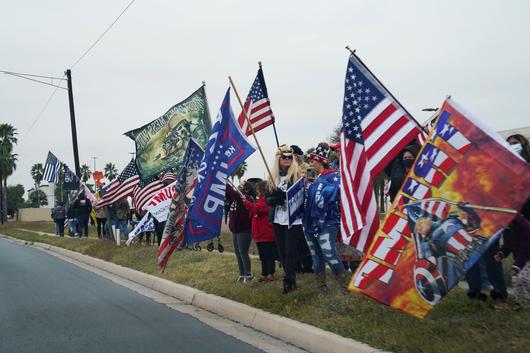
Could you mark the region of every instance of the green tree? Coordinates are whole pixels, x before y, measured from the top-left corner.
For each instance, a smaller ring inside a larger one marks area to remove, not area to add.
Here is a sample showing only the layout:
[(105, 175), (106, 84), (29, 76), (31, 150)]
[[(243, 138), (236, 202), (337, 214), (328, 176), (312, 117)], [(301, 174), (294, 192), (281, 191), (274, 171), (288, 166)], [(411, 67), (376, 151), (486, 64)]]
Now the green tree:
[(42, 183), (44, 170), (42, 163), (36, 163), (38, 164), (34, 164), (31, 169), (31, 175), (35, 183), (35, 187), (36, 189), (40, 187), (41, 181)]
[(105, 177), (110, 181), (114, 180), (118, 175), (118, 171), (115, 165), (114, 164), (109, 162), (105, 165), (104, 170)]
[(245, 161), (239, 165), (239, 166), (234, 172), (231, 176), (232, 181), (233, 183), (234, 178), (237, 177), (239, 182), (240, 182), (242, 177), (243, 177), (247, 170), (248, 166), (246, 161)]
[(7, 219), (7, 179), (13, 172), (16, 168), (16, 163), (18, 159), (18, 155), (13, 152), (13, 147), (18, 141), (16, 137), (17, 133), (16, 128), (9, 124), (4, 123), (0, 125), (0, 223), (4, 223)]
[(41, 190), (37, 189), (33, 191), (28, 195), (28, 203), (27, 203), (29, 207), (38, 208), (38, 207), (48, 205), (47, 197), (45, 193)]
[(23, 185), (19, 184), (13, 186), (11, 185), (6, 188), (7, 198), (7, 214), (13, 217), (24, 204), (24, 200), (23, 196), (25, 191)]
[(82, 182), (86, 184), (91, 175), (91, 171), (89, 166), (85, 164), (83, 164), (80, 169), (81, 175)]

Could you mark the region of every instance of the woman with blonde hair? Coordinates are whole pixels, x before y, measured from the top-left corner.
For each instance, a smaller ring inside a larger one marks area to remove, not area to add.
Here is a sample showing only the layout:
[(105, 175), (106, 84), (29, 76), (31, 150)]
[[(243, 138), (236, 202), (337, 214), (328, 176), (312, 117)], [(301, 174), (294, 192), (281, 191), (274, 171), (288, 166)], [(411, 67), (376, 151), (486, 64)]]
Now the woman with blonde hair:
[(283, 293), (289, 293), (297, 288), (296, 283), (295, 265), (297, 257), (297, 245), (304, 236), (301, 218), (296, 219), (292, 226), (288, 228), (289, 220), (289, 216), (286, 198), (286, 190), (300, 178), (300, 172), (297, 161), (294, 158), (293, 149), (289, 146), (284, 144), (279, 147), (275, 154), (275, 158), (272, 167), (272, 178), (269, 178), (268, 183), (270, 194), (265, 200), (271, 207), (270, 221), (273, 225), (279, 257), (284, 271), (283, 288)]

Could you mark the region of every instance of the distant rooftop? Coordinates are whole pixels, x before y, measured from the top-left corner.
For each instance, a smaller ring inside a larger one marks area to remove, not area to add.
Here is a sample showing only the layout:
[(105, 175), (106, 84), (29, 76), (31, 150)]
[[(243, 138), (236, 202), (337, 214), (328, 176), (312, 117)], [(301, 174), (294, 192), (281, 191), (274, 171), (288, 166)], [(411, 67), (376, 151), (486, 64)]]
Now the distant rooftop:
[(504, 138), (506, 138), (511, 135), (516, 134), (520, 134), (524, 136), (528, 139), (530, 140), (530, 126), (526, 126), (528, 127), (522, 127), (520, 128), (505, 130), (497, 132)]

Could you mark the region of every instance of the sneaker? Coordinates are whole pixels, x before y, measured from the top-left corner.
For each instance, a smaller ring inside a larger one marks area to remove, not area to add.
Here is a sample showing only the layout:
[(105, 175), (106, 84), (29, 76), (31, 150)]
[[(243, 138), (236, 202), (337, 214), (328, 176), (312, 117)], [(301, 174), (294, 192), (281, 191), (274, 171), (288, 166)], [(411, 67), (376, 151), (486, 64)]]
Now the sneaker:
[(244, 276), (239, 276), (236, 280), (235, 282), (238, 283), (242, 283), (244, 279)]
[(252, 275), (246, 275), (248, 276), (243, 276), (243, 283), (249, 282), (254, 279), (254, 276)]
[(267, 281), (270, 282), (276, 282), (276, 277), (273, 275), (268, 275), (267, 277)]

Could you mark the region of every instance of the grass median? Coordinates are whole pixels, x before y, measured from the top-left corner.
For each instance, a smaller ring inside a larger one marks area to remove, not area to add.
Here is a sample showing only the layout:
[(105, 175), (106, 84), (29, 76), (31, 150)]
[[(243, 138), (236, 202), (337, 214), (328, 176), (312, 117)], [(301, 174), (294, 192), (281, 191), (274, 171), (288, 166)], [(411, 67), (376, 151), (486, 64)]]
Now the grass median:
[[(30, 223), (10, 222), (0, 228), (0, 233), (9, 235), (31, 242), (42, 242), (65, 248), (161, 277), (283, 316), (316, 326), (321, 328), (371, 345), (375, 347), (396, 352), (525, 352), (530, 346), (529, 330), (530, 326), (530, 311), (494, 310), (492, 302), (485, 303), (469, 300), (463, 289), (455, 289), (423, 320), (417, 320), (360, 295), (343, 295), (337, 290), (333, 279), (329, 276), (330, 292), (325, 296), (317, 294), (312, 275), (298, 275), (299, 290), (287, 295), (281, 294), (281, 282), (264, 284), (256, 281), (243, 284), (234, 283), (238, 274), (234, 257), (200, 251), (180, 251), (172, 255), (165, 273), (161, 273), (156, 264), (156, 247), (134, 245), (130, 247), (118, 246), (111, 242), (97, 239), (92, 226), (87, 240), (44, 236), (19, 229), (54, 233), (53, 223), (47, 222), (36, 222)], [(231, 241), (229, 233), (222, 236), (223, 245), (229, 249)], [(258, 259), (252, 259), (253, 272), (258, 275), (260, 267)]]

